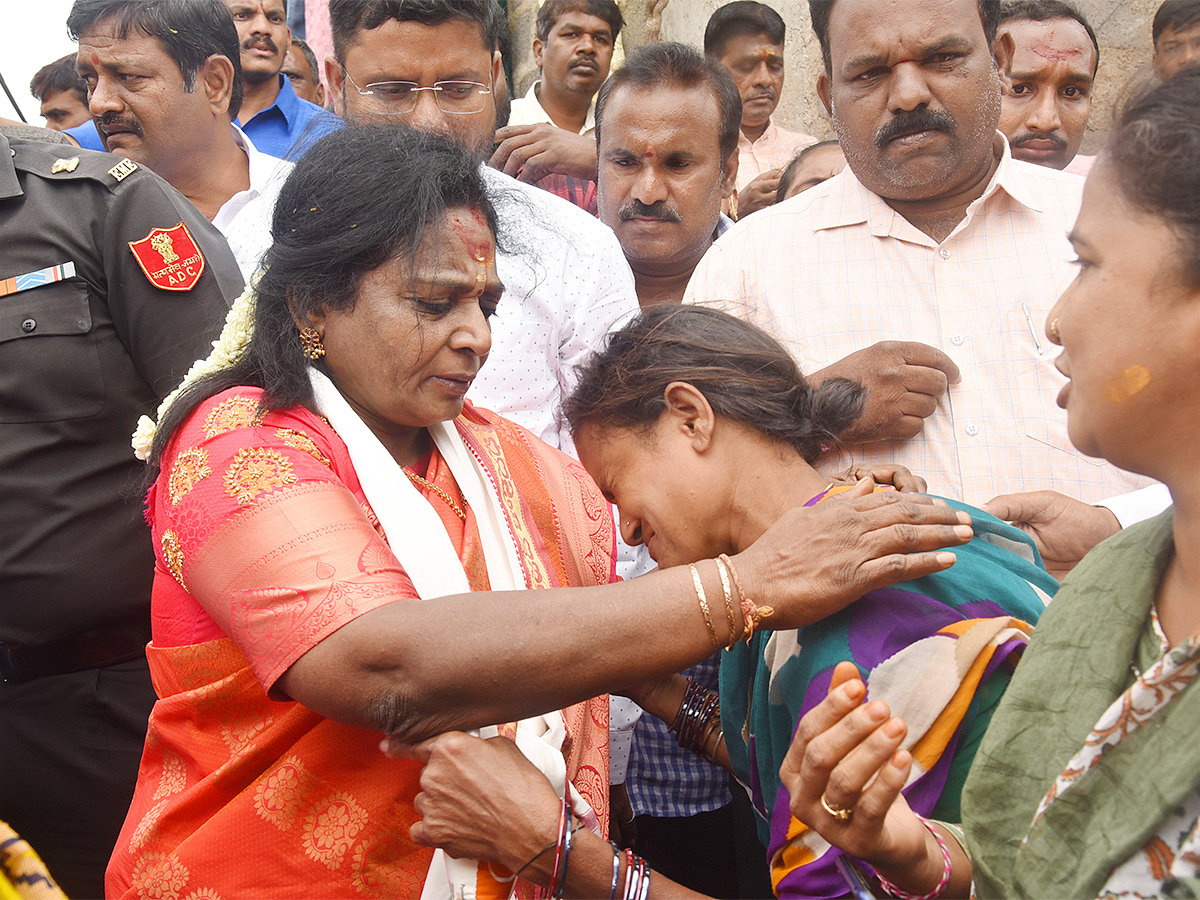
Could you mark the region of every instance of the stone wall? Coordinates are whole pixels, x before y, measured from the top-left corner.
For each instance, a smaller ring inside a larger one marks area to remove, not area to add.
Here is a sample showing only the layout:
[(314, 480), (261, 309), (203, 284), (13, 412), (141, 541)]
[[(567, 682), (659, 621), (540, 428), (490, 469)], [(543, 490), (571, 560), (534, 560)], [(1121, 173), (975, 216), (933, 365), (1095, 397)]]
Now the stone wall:
[[(1150, 23), (1160, 0), (1075, 0), (1096, 30), (1102, 48), (1089, 129), (1082, 152), (1094, 153), (1111, 123), (1112, 112), (1127, 94), (1130, 83), (1147, 77), (1151, 48)], [(785, 127), (823, 137), (831, 136), (827, 117), (813, 89), (821, 68), (820, 51), (810, 27), (807, 4), (804, 0), (781, 0), (776, 5), (788, 26), (786, 82), (775, 120)], [(619, 52), (652, 40), (674, 40), (700, 46), (708, 17), (725, 0), (618, 0), (628, 23), (622, 34)], [(536, 77), (530, 46), (534, 35), (534, 21), (540, 0), (508, 0), (514, 59), (513, 71), (518, 93), (523, 93)]]

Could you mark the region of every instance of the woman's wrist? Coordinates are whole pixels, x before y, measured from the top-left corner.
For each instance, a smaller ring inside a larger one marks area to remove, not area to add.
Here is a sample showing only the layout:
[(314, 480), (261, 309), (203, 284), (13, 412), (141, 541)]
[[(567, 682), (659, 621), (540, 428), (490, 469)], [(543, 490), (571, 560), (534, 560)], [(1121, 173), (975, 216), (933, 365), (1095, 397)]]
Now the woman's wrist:
[[(953, 855), (950, 851), (947, 838), (935, 830), (938, 826), (918, 815), (924, 838), (918, 852), (902, 861), (873, 863), (873, 867), (884, 883), (883, 887), (895, 896), (921, 898), (942, 896), (953, 875)], [(950, 837), (951, 842), (956, 845), (957, 841)]]

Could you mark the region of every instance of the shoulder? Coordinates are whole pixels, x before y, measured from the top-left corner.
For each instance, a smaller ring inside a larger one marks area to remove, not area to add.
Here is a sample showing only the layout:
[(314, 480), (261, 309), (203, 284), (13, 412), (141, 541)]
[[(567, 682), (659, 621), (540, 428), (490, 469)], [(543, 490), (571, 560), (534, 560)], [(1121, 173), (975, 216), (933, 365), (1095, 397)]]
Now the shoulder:
[(11, 142), (15, 167), (20, 171), (52, 181), (80, 182), (85, 181), (97, 184), (112, 192), (136, 190), (159, 182), (157, 176), (134, 161), (108, 154), (63, 144), (34, 141), (15, 140)]

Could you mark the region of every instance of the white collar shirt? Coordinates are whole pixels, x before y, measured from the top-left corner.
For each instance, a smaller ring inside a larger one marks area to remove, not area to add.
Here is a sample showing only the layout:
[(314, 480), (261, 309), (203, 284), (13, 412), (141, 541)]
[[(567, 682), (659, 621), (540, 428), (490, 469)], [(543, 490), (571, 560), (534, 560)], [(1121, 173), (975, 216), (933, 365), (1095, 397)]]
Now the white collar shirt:
[(934, 241), (858, 182), (850, 168), (821, 185), (746, 219), (713, 245), (694, 272), (684, 301), (719, 304), (771, 330), (794, 350), (804, 372), (812, 373), (880, 340), (918, 341), (943, 349), (960, 367), (963, 379), (943, 397), (918, 438), (854, 446), (829, 465), (831, 469), (854, 464), (901, 463), (928, 480), (931, 493), (980, 504), (1001, 493), (1050, 488), (1090, 503), (1151, 483), (1075, 451), (1067, 436), (1066, 413), (1054, 404), (1065, 379), (1053, 366), (1058, 351), (1043, 334), (1047, 313), (1074, 276), (1072, 249), (1065, 238), (1079, 210), (1083, 178), (1014, 160), (1002, 138), (995, 145), (1002, 156), (992, 182), (945, 241)]
[(235, 143), (247, 154), (250, 186), (247, 190), (236, 193), (224, 203), (213, 220), (213, 224), (225, 236), (247, 284), (258, 269), (262, 258), (271, 243), (271, 223), (275, 204), (280, 188), (293, 168), (293, 164), (258, 151), (242, 130), (235, 125), (233, 129)]
[[(511, 104), (511, 110), (508, 125), (554, 124), (551, 118), (541, 105), (536, 92), (538, 87), (541, 83), (540, 80), (534, 83), (523, 97), (514, 99)], [(583, 130), (579, 134), (588, 135), (593, 133), (595, 125), (595, 97), (589, 108)]]
[(492, 320), (492, 350), (469, 395), (473, 402), (514, 420), (554, 447), (575, 455), (567, 424), (559, 421), (561, 404), (575, 384), (574, 369), (594, 350), (599, 348), (609, 331), (627, 322), (639, 309), (633, 276), (613, 231), (579, 208), (547, 192), (518, 181), (485, 165), (481, 168), (499, 219), (500, 249), (497, 254), (497, 271), (506, 291)]

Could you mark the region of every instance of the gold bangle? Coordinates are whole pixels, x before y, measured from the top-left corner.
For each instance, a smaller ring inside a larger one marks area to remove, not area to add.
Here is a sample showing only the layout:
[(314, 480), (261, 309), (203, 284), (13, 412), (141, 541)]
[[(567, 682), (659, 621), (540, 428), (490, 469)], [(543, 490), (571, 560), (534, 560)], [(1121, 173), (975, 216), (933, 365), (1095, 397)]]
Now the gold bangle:
[(735, 610), (736, 608), (731, 590), (730, 577), (727, 571), (727, 565), (719, 557), (714, 560), (721, 579), (730, 630), (729, 641), (725, 648), (727, 651), (731, 651), (737, 642), (738, 632)]
[(701, 578), (695, 565), (689, 564), (694, 587), (705, 621), (712, 642), (715, 647), (720, 647), (721, 645), (717, 637)]

